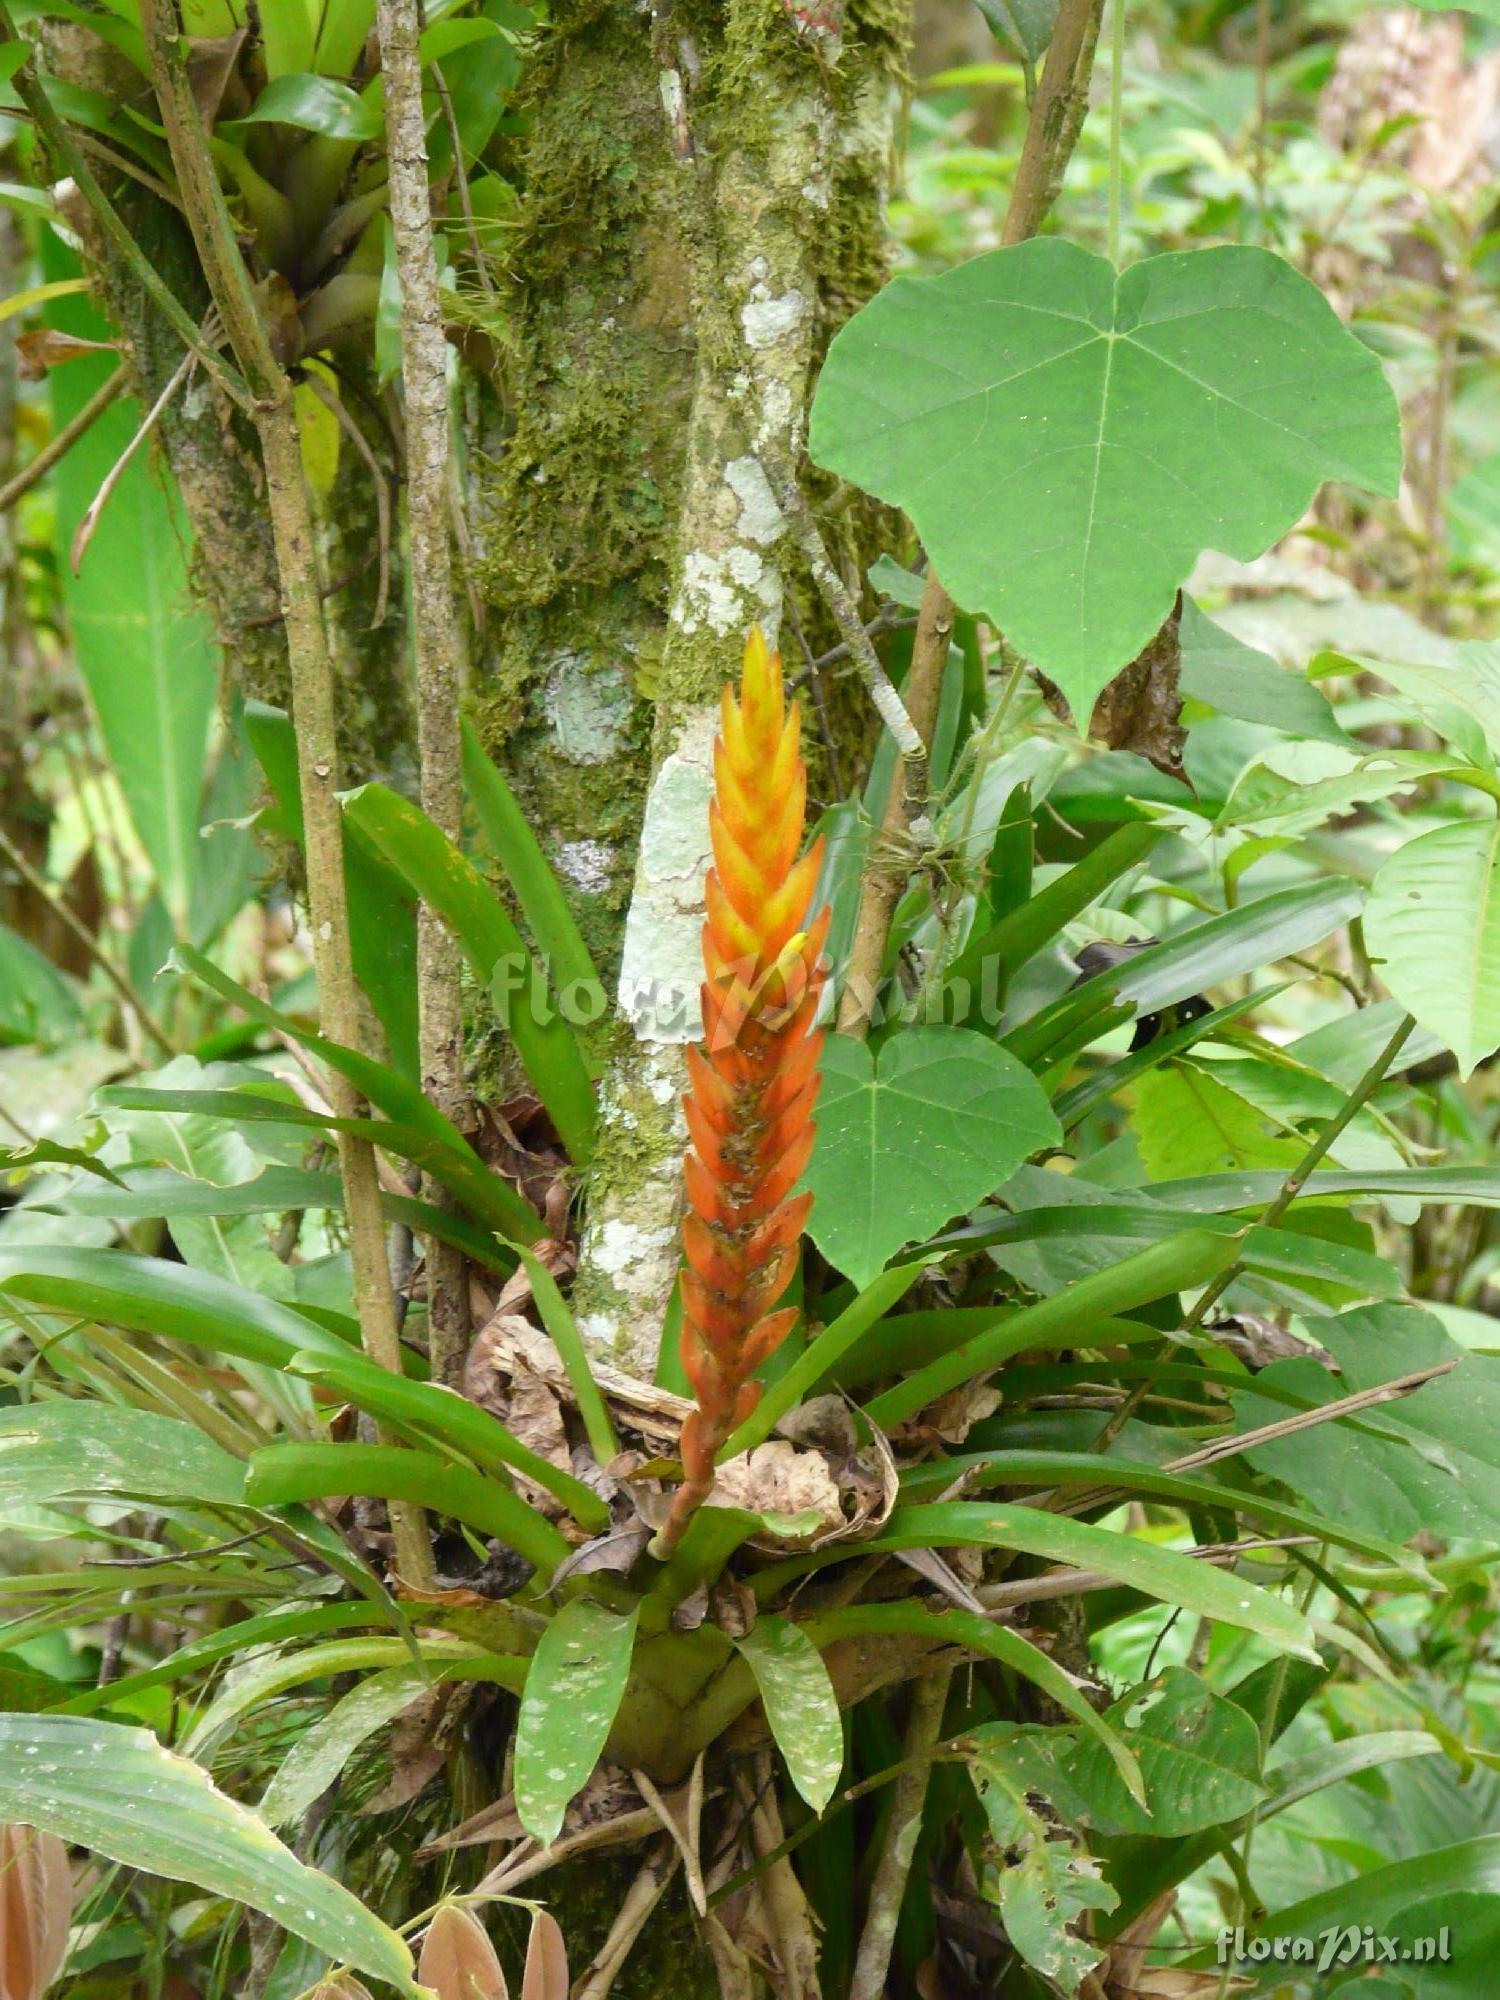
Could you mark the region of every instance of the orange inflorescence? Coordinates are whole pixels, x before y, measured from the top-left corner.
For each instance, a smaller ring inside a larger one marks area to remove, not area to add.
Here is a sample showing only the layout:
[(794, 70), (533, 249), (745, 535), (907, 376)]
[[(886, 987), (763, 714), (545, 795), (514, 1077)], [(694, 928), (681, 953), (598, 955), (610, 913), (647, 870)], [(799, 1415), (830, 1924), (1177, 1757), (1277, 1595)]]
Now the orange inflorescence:
[(814, 1026), (824, 974), (819, 960), (829, 920), (826, 909), (805, 929), (820, 864), (821, 841), (801, 857), (807, 782), (799, 747), (800, 711), (785, 705), (780, 661), (757, 627), (747, 640), (739, 698), (725, 687), (710, 822), (714, 862), (706, 880), (704, 1043), (688, 1055), (691, 1090), (684, 1103), (691, 1144), (683, 1166), (689, 1207), (684, 1223), (682, 1359), (699, 1407), (683, 1422), (681, 1453), (686, 1476), (662, 1541), (670, 1545), (712, 1486), (715, 1453), (759, 1399), (752, 1374), (786, 1337), (797, 1317), (795, 1308), (773, 1310), (792, 1275), (812, 1195), (791, 1195), (812, 1151), (821, 1035)]

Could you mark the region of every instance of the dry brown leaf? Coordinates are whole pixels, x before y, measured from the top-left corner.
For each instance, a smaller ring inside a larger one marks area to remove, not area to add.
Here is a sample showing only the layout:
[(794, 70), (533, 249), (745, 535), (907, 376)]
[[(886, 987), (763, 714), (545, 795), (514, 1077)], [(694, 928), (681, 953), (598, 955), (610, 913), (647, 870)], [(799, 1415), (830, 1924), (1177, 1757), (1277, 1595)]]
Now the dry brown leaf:
[(81, 338), (53, 328), (43, 327), (26, 330), (15, 337), (15, 342), (22, 379), (33, 382), (42, 380), (49, 369), (101, 352), (118, 351), (119, 343)]
[(309, 2000), (373, 2000), (368, 1990), (361, 1982), (346, 1973), (320, 1983), (309, 1996)]
[(534, 1913), (523, 1977), (521, 2000), (569, 2000), (569, 1968), (565, 1942), (560, 1928), (553, 1917), (543, 1909)]
[(776, 1438), (719, 1466), (710, 1504), (738, 1507), (751, 1512), (787, 1515), (816, 1514), (822, 1529), (843, 1526), (846, 1520), (841, 1490), (822, 1451), (801, 1449), (789, 1441)]
[(58, 1971), (66, 1952), (73, 1899), (73, 1884), (65, 1846), (57, 1836), (22, 1825), (0, 1825), (0, 2000), (40, 2000)]
[(450, 1684), (433, 1688), (420, 1696), (396, 1718), (389, 1745), (391, 1771), (386, 1783), (358, 1809), (362, 1815), (374, 1815), (399, 1808), (418, 1795), (446, 1761), (448, 1752), (474, 1690), (471, 1685)]
[(483, 1926), (471, 1912), (451, 1903), (440, 1908), (427, 1932), (418, 1962), (418, 1982), (433, 1990), (439, 2000), (509, 2000), (508, 1987), (498, 1959)]
[[(473, 1340), (465, 1366), (464, 1389), (467, 1398), (500, 1419), (520, 1442), (555, 1466), (570, 1470), (571, 1458), (558, 1386), (549, 1377), (549, 1360), (557, 1354), (548, 1336), (517, 1314), (501, 1309), (494, 1313)], [(559, 1503), (524, 1480), (528, 1498), (556, 1512)]]

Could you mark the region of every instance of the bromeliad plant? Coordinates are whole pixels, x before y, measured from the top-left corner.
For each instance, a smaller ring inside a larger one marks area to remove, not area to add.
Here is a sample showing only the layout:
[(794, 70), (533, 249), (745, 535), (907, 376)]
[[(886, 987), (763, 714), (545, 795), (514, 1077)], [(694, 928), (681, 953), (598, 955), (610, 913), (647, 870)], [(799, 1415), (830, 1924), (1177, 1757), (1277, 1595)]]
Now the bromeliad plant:
[[(1432, 1217), (1500, 1209), (1487, 1134), (1453, 1082), (1500, 1042), (1491, 963), (1500, 728), (1484, 645), (1424, 668), (1325, 658), (1331, 701), (1177, 595), (1203, 537), (1252, 553), (1291, 525), (1323, 474), (1389, 485), (1398, 441), (1378, 365), (1295, 269), (1236, 244), (1129, 269), (1053, 240), (1016, 242), (938, 280), (893, 284), (831, 347), (810, 438), (824, 467), (913, 512), (928, 568), (879, 567), (881, 668), (935, 718), (924, 754), (883, 744), (862, 797), (832, 801), (807, 851), (799, 719), (758, 634), (723, 705), (705, 932), (704, 1048), (690, 1056), (680, 1336), (665, 1325), (656, 1381), (633, 1381), (589, 1344), (567, 1298), (573, 1219), (598, 1156), (597, 1045), (556, 1004), (511, 1006), (503, 1026), (513, 1116), (462, 1132), (417, 1083), (416, 900), (442, 917), (483, 989), (503, 963), (549, 1002), (599, 976), (537, 833), (473, 736), (463, 773), (482, 858), (387, 787), (347, 795), (337, 833), (352, 959), (390, 1061), (338, 1041), (303, 986), (268, 999), (188, 943), (175, 962), (216, 1024), (192, 1049), (101, 1090), (87, 1115), (7, 1158), (17, 1200), (0, 1222), (0, 1495), (15, 1573), (0, 1580), (0, 1828), (39, 1828), (95, 1855), (64, 1977), (80, 2000), (125, 2000), (178, 1979), (220, 1993), (494, 1995), (530, 1940), (524, 1992), (561, 2000), (569, 1975), (533, 1894), (564, 1918), (589, 2000), (636, 1972), (658, 1993), (1131, 1995), (1167, 1985), (1192, 1995), (1232, 1986), (1204, 1941), (1265, 1907), (1286, 1936), (1342, 1923), (1433, 1936), (1493, 1895), (1497, 1858), (1490, 1554), (1500, 1535), (1500, 1380), (1477, 1290), (1454, 1306)], [(364, 34), (360, 10), (273, 16), (229, 51), (209, 124), (264, 297), (289, 285), (307, 343), (314, 303), (369, 250), (382, 192), (348, 95), (311, 73)], [(334, 1139), (380, 1149), (379, 1213), (403, 1274), (397, 1368), (360, 1353)], [(406, 1255), (413, 1233), (460, 1254), (483, 1320), (461, 1394), (433, 1381), (428, 1284)], [(265, 707), (245, 717), (280, 840), (307, 839), (293, 721)], [(297, 232), (363, 229), (341, 272), (278, 259), (276, 195), (323, 183)], [(877, 900), (867, 1039), (817, 1028)], [(630, 1950), (680, 1866), (666, 1980)], [(26, 1965), (51, 1966), (66, 1885), (50, 1846), (51, 1892)], [(1055, 712), (1099, 697), (1096, 755)], [(618, 1854), (629, 1863), (602, 1922), (594, 1887)], [(1478, 910), (1480, 947), (1454, 976), (1452, 941)], [(1395, 689), (1375, 710), (1353, 669)], [(306, 131), (283, 156), (255, 131)], [(379, 86), (347, 55), (366, 109)]]

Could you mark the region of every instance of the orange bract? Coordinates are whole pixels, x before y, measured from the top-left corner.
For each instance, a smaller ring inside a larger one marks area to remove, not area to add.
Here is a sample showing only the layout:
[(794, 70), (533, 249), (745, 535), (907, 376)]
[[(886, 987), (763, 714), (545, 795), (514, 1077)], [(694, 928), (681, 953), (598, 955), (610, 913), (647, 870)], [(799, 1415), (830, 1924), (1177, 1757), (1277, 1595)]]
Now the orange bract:
[(756, 627), (747, 641), (739, 697), (725, 687), (710, 820), (714, 863), (705, 883), (703, 1046), (689, 1051), (690, 1094), (683, 1101), (692, 1147), (683, 1164), (689, 1209), (684, 1221), (682, 1360), (699, 1405), (682, 1426), (681, 1453), (686, 1476), (657, 1547), (668, 1551), (712, 1486), (715, 1453), (758, 1400), (752, 1373), (789, 1333), (796, 1309), (771, 1310), (791, 1277), (812, 1196), (790, 1194), (811, 1155), (821, 1036), (814, 1026), (824, 976), (820, 959), (829, 913), (805, 928), (819, 869), (821, 841), (798, 860), (804, 829), (807, 775), (799, 750), (800, 712), (785, 705), (780, 659)]

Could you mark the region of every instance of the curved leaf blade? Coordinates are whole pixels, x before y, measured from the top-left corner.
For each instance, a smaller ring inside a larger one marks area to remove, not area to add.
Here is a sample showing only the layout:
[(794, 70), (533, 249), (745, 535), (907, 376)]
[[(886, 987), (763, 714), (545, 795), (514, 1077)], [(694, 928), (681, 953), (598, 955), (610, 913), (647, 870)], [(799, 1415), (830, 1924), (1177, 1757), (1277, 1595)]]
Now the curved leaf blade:
[(0, 1819), (31, 1825), (148, 1874), (186, 1882), (254, 1909), (331, 1956), (414, 1996), (411, 1956), (403, 1942), (336, 1881), (298, 1861), (256, 1815), (218, 1791), (201, 1767), (167, 1750), (148, 1732), (95, 1720), (51, 1715), (18, 1717), (0, 1714)]

